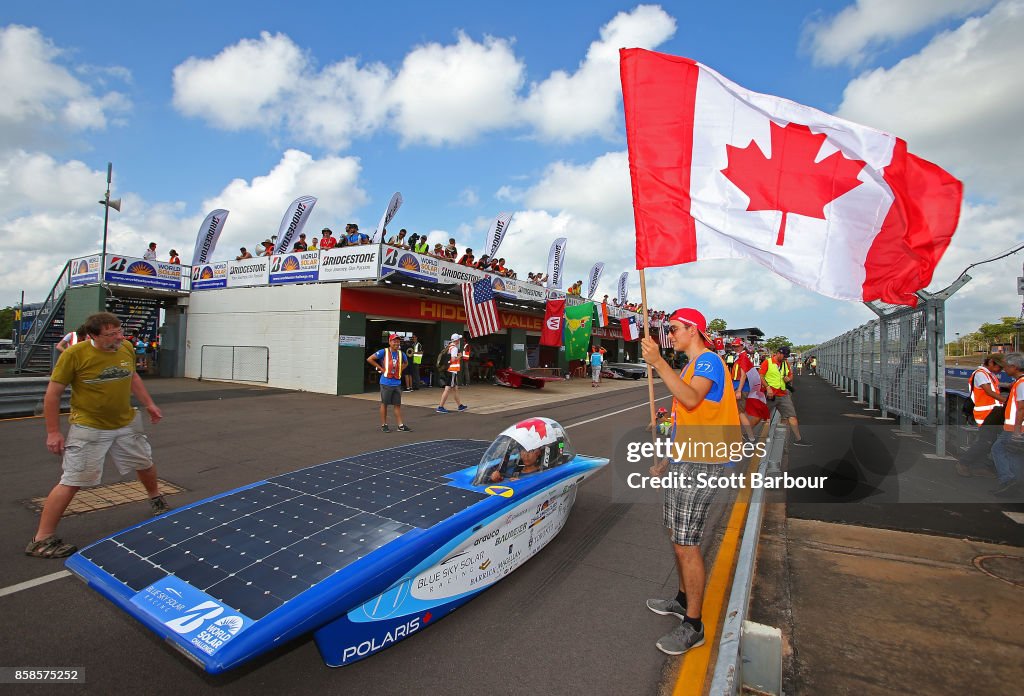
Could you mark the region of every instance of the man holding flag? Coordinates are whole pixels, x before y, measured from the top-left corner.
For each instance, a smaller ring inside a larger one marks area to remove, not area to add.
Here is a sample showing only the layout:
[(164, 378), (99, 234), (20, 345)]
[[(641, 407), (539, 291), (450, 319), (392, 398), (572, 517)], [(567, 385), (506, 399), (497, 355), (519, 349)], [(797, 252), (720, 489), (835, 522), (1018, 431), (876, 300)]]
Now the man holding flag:
[[(679, 589), (675, 598), (647, 600), (649, 610), (661, 615), (672, 615), (681, 619), (680, 625), (657, 642), (657, 648), (668, 655), (677, 655), (704, 644), (704, 627), (701, 620), (705, 578), (705, 568), (700, 546), (709, 507), (718, 488), (698, 485), (698, 475), (720, 476), (724, 466), (730, 464), (728, 454), (723, 458), (719, 452), (734, 452), (741, 443), (739, 419), (735, 396), (722, 359), (711, 349), (704, 316), (695, 309), (683, 308), (673, 312), (667, 329), (673, 340), (673, 348), (686, 354), (690, 361), (681, 373), (677, 375), (662, 355), (660, 345), (648, 335), (641, 340), (642, 357), (659, 375), (673, 396), (670, 436), (678, 445), (689, 444), (687, 461), (663, 461), (651, 467), (651, 476), (661, 477), (672, 467), (677, 481), (688, 483), (687, 487), (665, 488), (663, 524), (671, 530), (674, 554), (679, 580)], [(693, 443), (710, 446), (696, 448)]]

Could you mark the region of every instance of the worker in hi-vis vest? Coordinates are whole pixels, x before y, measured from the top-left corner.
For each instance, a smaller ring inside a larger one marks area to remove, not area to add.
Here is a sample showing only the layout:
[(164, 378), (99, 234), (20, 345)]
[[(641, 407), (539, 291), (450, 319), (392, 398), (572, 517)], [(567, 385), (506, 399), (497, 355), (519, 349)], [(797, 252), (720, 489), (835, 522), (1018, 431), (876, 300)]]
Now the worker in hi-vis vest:
[(406, 351), (411, 361), (405, 377), (405, 392), (419, 390), (421, 386), (420, 371), (423, 355), (422, 345), (415, 334), (412, 334), (410, 338), (412, 345)]

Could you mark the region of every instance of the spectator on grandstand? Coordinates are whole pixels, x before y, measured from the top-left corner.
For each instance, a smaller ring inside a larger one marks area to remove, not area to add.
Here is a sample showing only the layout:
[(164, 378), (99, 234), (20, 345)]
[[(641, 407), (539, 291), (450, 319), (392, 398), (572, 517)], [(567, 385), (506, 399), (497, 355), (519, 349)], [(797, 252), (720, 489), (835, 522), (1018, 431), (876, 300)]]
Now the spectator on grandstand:
[(508, 271), (505, 266), (505, 258), (499, 258), (496, 263), (495, 272), (502, 275), (507, 275)]
[(460, 265), (471, 266), (475, 266), (474, 255), (471, 248), (467, 247), (466, 251), (459, 259), (457, 263)]
[(315, 237), (310, 240), (309, 245), (307, 250), (312, 251), (316, 251), (317, 249), (317, 240)]
[(240, 254), (236, 257), (236, 261), (254, 258), (252, 256), (245, 247), (240, 247)]
[(273, 254), (274, 248), (274, 243), (270, 239), (266, 239), (257, 246), (257, 256), (269, 256)]
[(487, 270), (490, 263), (490, 259), (488, 255), (484, 254), (479, 259), (474, 265), (477, 268), (481, 270)]
[(458, 250), (456, 245), (456, 241), (454, 238), (450, 238), (448, 244), (444, 248), (445, 256), (448, 258), (453, 260), (457, 258), (458, 254)]
[(301, 233), (298, 240), (294, 243), (293, 247), (292, 252), (300, 252), (307, 251), (308, 247), (306, 240), (306, 235), (303, 233)]
[(347, 246), (353, 246), (371, 243), (370, 242), (370, 238), (366, 235), (360, 232), (357, 224), (353, 223), (348, 223), (346, 226), (346, 238)]
[(338, 240), (333, 236), (332, 229), (324, 227), (322, 231), (322, 235), (319, 246), (321, 250), (328, 250), (336, 247)]
[(429, 242), (425, 236), (419, 236), (417, 240), (413, 240), (418, 236), (414, 233), (410, 238), (410, 245), (416, 253), (424, 255), (429, 254), (430, 250)]
[(155, 261), (156, 257), (157, 244), (155, 242), (151, 242), (148, 246), (146, 250), (143, 255), (143, 259)]
[(172, 249), (169, 255), (169, 263), (174, 264), (180, 265), (181, 261), (179, 256), (176, 250)]
[(410, 248), (406, 239), (407, 229), (402, 228), (397, 235), (391, 237), (387, 242), (389, 245), (404, 249)]
[(444, 248), (440, 243), (436, 243), (433, 249), (432, 254), (434, 256), (442, 259), (447, 258), (447, 255)]

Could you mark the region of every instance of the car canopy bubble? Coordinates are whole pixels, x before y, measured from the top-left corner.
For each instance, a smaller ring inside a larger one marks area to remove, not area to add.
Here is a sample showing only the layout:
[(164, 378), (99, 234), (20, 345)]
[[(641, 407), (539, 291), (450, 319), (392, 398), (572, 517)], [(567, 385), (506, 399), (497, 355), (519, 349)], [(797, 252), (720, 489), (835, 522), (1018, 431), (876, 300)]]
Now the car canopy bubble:
[(501, 433), (486, 451), (478, 465), (473, 485), (486, 485), (492, 482), (508, 479), (516, 479), (523, 475), (541, 472), (561, 465), (573, 459), (576, 453), (563, 427), (551, 418), (535, 417), (518, 422)]

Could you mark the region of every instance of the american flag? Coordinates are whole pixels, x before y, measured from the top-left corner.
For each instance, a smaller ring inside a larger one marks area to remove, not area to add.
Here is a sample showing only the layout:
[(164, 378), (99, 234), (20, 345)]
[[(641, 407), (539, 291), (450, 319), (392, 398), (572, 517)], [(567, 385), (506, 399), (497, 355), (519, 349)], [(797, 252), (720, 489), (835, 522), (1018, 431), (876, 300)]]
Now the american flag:
[(470, 333), (475, 337), (486, 335), (498, 332), (502, 327), (498, 313), (490, 278), (484, 278), (475, 282), (462, 284), (462, 290), (465, 310)]
[(669, 349), (673, 347), (671, 335), (669, 331), (670, 323), (667, 321), (658, 320), (659, 338), (659, 343), (662, 349)]

